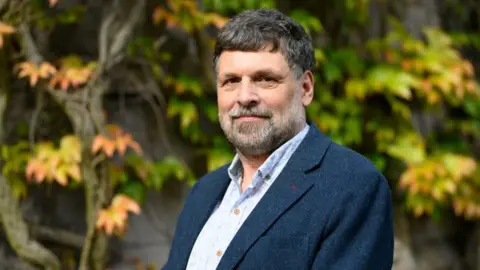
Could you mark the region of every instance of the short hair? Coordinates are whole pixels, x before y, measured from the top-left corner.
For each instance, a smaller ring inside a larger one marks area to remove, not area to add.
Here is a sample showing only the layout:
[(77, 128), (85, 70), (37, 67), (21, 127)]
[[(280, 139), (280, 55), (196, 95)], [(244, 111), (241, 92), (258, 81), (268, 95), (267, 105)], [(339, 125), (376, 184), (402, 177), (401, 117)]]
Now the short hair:
[(277, 10), (261, 8), (263, 9), (249, 10), (245, 11), (231, 18), (219, 32), (216, 38), (213, 60), (214, 68), (217, 70), (218, 59), (223, 51), (228, 50), (251, 51), (259, 51), (271, 46), (271, 52), (280, 51), (284, 56), (290, 68), (298, 79), (306, 70), (313, 70), (315, 63), (314, 53), (311, 38), (302, 26), (291, 18)]

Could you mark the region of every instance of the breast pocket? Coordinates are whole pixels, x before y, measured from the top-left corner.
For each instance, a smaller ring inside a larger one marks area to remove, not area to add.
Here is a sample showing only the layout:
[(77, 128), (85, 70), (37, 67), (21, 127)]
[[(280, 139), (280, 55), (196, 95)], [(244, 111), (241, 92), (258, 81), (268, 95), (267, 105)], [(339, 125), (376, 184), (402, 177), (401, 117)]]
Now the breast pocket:
[(308, 269), (309, 260), (308, 247), (308, 237), (286, 237), (266, 236), (258, 239), (256, 243), (252, 246), (240, 264), (238, 269), (260, 269), (264, 270), (269, 269), (275, 269), (279, 270), (288, 269), (296, 269), (294, 270)]

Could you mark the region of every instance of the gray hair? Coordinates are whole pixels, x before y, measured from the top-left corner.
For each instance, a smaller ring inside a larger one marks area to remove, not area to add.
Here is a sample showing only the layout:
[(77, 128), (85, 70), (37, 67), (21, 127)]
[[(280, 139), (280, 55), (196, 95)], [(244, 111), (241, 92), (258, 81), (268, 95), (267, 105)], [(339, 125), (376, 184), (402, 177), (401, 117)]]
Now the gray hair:
[(270, 47), (272, 52), (279, 51), (285, 56), (286, 60), (297, 79), (307, 70), (313, 70), (315, 63), (314, 53), (311, 38), (300, 24), (284, 14), (276, 10), (268, 9), (258, 9), (256, 10), (247, 10), (233, 17), (220, 31), (217, 36), (216, 41), (213, 58), (213, 63), (216, 71), (219, 57), (224, 50), (257, 51)]

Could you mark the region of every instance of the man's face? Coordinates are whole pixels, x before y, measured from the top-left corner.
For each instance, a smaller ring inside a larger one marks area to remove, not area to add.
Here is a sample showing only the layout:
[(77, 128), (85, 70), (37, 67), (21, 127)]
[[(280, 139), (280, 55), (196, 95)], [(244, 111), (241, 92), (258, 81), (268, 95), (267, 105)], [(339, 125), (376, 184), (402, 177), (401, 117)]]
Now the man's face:
[(273, 151), (283, 143), (294, 136), (303, 126), (305, 122), (304, 106), (308, 105), (311, 101), (311, 86), (308, 82), (312, 77), (308, 76), (306, 85), (303, 76), (297, 81), (286, 60), (281, 52), (271, 52), (265, 50), (256, 52), (224, 51), (220, 56), (218, 62), (217, 100), (218, 104), (220, 124), (227, 138), (242, 154), (255, 156), (268, 154)]

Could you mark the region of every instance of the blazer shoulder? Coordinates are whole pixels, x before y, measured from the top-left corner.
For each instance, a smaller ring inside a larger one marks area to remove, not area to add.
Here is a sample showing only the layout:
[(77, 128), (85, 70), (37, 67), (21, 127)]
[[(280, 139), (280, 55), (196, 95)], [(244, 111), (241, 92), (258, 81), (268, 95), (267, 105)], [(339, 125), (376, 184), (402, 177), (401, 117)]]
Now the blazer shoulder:
[(375, 186), (388, 184), (387, 180), (377, 167), (373, 163), (372, 161), (363, 155), (347, 147), (338, 144), (334, 142), (332, 142), (326, 154), (322, 165), (330, 176), (335, 176), (331, 178), (336, 180), (337, 184), (342, 186), (347, 189), (355, 189), (361, 186), (365, 187), (367, 185)]

